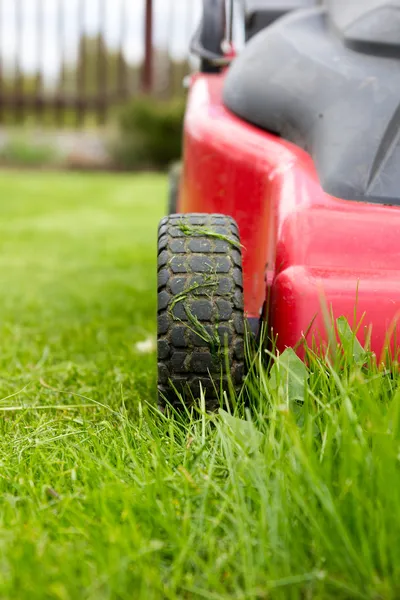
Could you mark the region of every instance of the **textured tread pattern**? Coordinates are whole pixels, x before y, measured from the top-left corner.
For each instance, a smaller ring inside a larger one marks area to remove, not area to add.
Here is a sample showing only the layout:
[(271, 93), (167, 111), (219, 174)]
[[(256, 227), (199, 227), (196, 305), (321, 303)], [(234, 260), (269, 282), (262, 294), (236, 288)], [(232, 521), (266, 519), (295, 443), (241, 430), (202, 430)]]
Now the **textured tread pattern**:
[[(160, 222), (158, 236), (158, 385), (160, 406), (165, 405), (165, 400), (179, 407), (179, 401), (174, 387), (183, 395), (187, 404), (199, 397), (200, 383), (206, 393), (207, 408), (214, 409), (218, 404), (217, 396), (221, 386), (227, 390), (229, 377), (235, 389), (241, 386), (244, 374), (244, 329), (242, 263), (238, 227), (233, 219), (224, 215), (202, 214), (188, 214), (167, 216)], [(226, 365), (230, 372), (226, 373)]]

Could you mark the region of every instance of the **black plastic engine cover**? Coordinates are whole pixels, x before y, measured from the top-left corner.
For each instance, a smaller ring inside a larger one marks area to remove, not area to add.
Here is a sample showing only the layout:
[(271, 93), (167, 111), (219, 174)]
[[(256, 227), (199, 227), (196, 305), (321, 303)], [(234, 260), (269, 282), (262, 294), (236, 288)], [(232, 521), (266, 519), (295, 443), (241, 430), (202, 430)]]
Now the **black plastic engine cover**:
[[(227, 75), (224, 92), (224, 102), (229, 109), (243, 119), (261, 128), (277, 134), (303, 148), (312, 155), (323, 187), (326, 192), (341, 198), (395, 204), (400, 204), (400, 59), (383, 57), (379, 50), (374, 56), (371, 45), (366, 53), (356, 52), (348, 47), (342, 30), (334, 26), (334, 14), (325, 7), (294, 12), (282, 18), (250, 40), (242, 53), (233, 63)], [(368, 9), (371, 0), (363, 0), (364, 6)], [(375, 32), (379, 31), (379, 23), (375, 23)]]
[(326, 0), (331, 21), (347, 46), (355, 50), (372, 54), (400, 58), (400, 0), (363, 0), (359, 1), (349, 0)]
[(269, 26), (276, 20), (287, 13), (297, 9), (315, 6), (318, 0), (243, 0), (245, 15), (245, 26), (246, 40), (248, 40), (261, 30)]

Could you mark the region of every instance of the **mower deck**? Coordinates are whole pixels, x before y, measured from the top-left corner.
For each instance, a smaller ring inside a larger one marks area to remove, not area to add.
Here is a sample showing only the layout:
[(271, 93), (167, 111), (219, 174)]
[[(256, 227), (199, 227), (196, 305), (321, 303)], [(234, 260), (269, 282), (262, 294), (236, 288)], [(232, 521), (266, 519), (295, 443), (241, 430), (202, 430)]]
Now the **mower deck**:
[(314, 335), (319, 340), (328, 340), (327, 318), (332, 310), (333, 317), (345, 316), (351, 325), (361, 323), (357, 335), (362, 343), (370, 336), (372, 350), (379, 355), (387, 344), (388, 336), (394, 341), (398, 328), (397, 321), (400, 310), (400, 210), (396, 207), (340, 199), (325, 193), (320, 184), (313, 160), (308, 153), (293, 144), (244, 122), (232, 114), (223, 104), (222, 96), (224, 75), (198, 75), (192, 83), (185, 124), (184, 166), (177, 213), (221, 213), (231, 215), (240, 226), (243, 260), (245, 309), (249, 318), (259, 318), (267, 305), (268, 317), (280, 350), (297, 344), (304, 335), (310, 343)]

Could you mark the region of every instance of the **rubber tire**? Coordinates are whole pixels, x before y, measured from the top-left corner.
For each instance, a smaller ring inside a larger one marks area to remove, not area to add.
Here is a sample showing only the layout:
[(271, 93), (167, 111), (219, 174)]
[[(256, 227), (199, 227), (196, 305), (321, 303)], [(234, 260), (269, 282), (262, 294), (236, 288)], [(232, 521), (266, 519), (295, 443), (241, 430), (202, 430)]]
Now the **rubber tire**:
[[(205, 392), (207, 409), (213, 410), (220, 405), (220, 390), (239, 389), (243, 383), (245, 354), (244, 343), (244, 316), (241, 249), (238, 227), (233, 219), (223, 215), (187, 214), (166, 217), (160, 222), (158, 236), (158, 380), (159, 404), (162, 409), (167, 403), (178, 408), (184, 408), (175, 390), (182, 394), (185, 404), (190, 405), (200, 396), (200, 383)], [(188, 317), (187, 307), (214, 342), (213, 346), (196, 333), (196, 328)], [(182, 232), (181, 222), (196, 230), (192, 232)], [(211, 231), (233, 241), (210, 236)], [(200, 287), (192, 289), (198, 283)]]
[(182, 169), (182, 163), (176, 163), (171, 167), (169, 171), (168, 194), (168, 202), (167, 213), (168, 215), (175, 214), (177, 210), (177, 205)]

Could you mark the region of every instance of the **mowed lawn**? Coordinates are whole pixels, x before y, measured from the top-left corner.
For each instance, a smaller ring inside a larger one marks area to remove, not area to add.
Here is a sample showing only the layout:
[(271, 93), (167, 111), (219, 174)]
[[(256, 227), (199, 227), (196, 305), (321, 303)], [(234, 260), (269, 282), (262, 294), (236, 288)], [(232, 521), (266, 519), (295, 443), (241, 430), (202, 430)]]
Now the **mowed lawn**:
[(55, 174), (0, 172), (0, 572), (0, 598), (20, 600), (231, 599), (239, 600), (360, 598), (381, 599), (400, 598), (400, 390), (397, 362), (382, 368), (356, 344), (345, 323), (341, 323), (343, 346), (323, 360), (310, 355), (307, 368), (289, 351), (267, 368), (268, 355), (260, 351), (251, 367), (246, 388), (233, 413), (205, 414), (200, 410), (189, 416), (164, 417), (156, 411), (155, 332), (156, 288), (156, 227), (165, 207), (166, 180), (163, 176)]
[[(126, 176), (54, 174), (8, 172), (0, 174), (0, 385), (1, 389), (0, 480), (0, 598), (103, 598), (129, 594), (142, 580), (139, 556), (155, 552), (159, 540), (140, 543), (140, 528), (131, 522), (130, 511), (138, 501), (139, 488), (133, 482), (139, 475), (132, 463), (133, 446), (128, 450), (116, 411), (126, 406), (135, 419), (139, 403), (155, 401), (155, 352), (140, 353), (135, 344), (155, 339), (156, 283), (155, 259), (157, 223), (164, 210), (167, 180), (160, 176)], [(84, 404), (89, 408), (61, 410), (62, 406)], [(6, 411), (6, 407), (26, 406), (23, 411)]]

